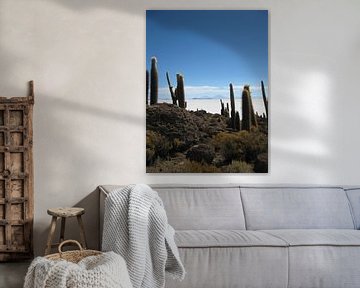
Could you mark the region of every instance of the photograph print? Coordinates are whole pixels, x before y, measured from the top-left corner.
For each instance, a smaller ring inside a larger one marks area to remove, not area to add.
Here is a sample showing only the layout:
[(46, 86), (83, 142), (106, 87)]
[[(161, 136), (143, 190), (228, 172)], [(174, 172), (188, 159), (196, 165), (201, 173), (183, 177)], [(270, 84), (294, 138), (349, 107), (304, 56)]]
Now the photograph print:
[(268, 125), (269, 121), (268, 42), (268, 10), (147, 10), (146, 16), (146, 173), (268, 173)]

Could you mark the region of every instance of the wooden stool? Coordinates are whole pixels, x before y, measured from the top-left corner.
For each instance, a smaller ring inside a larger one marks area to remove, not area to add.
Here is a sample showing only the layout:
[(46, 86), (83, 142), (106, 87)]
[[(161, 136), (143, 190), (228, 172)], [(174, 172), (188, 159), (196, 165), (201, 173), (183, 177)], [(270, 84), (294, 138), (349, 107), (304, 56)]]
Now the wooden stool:
[[(47, 213), (52, 216), (52, 218), (45, 253), (47, 256), (51, 251), (51, 247), (57, 247), (60, 243), (64, 241), (65, 226), (66, 222), (66, 218), (73, 217), (77, 217), (78, 222), (80, 229), (80, 233), (81, 243), (84, 249), (87, 247), (85, 235), (84, 227), (81, 216), (85, 213), (84, 208), (72, 207), (74, 208), (51, 208), (47, 210)], [(61, 219), (60, 242), (52, 244), (52, 241), (56, 227), (58, 217), (62, 218)]]

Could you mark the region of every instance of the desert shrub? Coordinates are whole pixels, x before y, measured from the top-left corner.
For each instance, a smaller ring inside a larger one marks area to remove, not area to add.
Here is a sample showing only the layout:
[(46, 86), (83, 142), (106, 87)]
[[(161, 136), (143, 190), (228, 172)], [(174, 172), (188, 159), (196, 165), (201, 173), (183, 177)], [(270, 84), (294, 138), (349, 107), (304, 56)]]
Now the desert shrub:
[(157, 173), (161, 172), (172, 173), (217, 173), (222, 171), (216, 167), (212, 165), (196, 162), (185, 159), (184, 161), (179, 162), (175, 162), (171, 160), (158, 160), (153, 166), (149, 166), (146, 168), (148, 173)]
[(177, 167), (171, 160), (163, 160), (159, 159), (151, 166), (147, 166), (146, 168), (146, 172), (149, 173), (160, 173), (164, 172), (168, 173), (183, 172), (181, 171), (175, 171), (177, 170), (176, 166)]
[(221, 172), (216, 166), (187, 160), (188, 161), (184, 161), (183, 170), (184, 168), (183, 173), (217, 173)]
[(224, 132), (219, 133), (213, 138), (213, 142), (216, 150), (220, 152), (220, 153), (223, 157), (226, 163), (231, 163), (231, 161), (236, 160), (241, 160), (243, 155), (242, 144), (240, 140), (240, 134), (243, 134), (243, 132), (248, 133), (245, 131), (244, 131), (236, 133)]
[(147, 158), (151, 157), (152, 161), (156, 158), (158, 157), (163, 158), (167, 158), (172, 148), (172, 144), (167, 138), (156, 132), (149, 130), (146, 133), (146, 140)]
[(268, 153), (263, 153), (258, 155), (256, 160), (254, 164), (254, 172), (259, 173), (267, 173), (268, 171)]
[(187, 148), (188, 150), (188, 144), (184, 141), (178, 138), (174, 138), (172, 141), (171, 139), (172, 143), (172, 148), (171, 152), (173, 152), (173, 153), (185, 151)]
[(146, 164), (147, 166), (153, 164), (155, 160), (155, 151), (153, 149), (147, 148), (146, 149)]
[(213, 142), (216, 150), (221, 154), (227, 163), (230, 163), (235, 160), (240, 161), (244, 161), (248, 163), (252, 163), (256, 160), (258, 155), (263, 153), (267, 153), (268, 146), (267, 143), (267, 136), (257, 130), (252, 130), (250, 133), (246, 131), (235, 132), (223, 132), (219, 133), (213, 138)]
[(229, 165), (225, 166), (222, 167), (221, 171), (227, 173), (251, 173), (255, 171), (253, 171), (253, 167), (252, 165), (247, 163), (248, 162), (240, 161), (231, 161), (233, 162)]
[(198, 144), (200, 145), (195, 145), (190, 148), (187, 152), (186, 154), (186, 158), (190, 159), (191, 161), (195, 161), (200, 163), (204, 163), (211, 164), (214, 158), (215, 154), (213, 147), (210, 146), (205, 144)]
[(268, 139), (266, 135), (260, 132), (255, 130), (250, 133), (244, 134), (242, 138), (241, 139), (242, 145), (241, 145), (244, 152), (246, 162), (255, 162), (257, 159), (258, 155), (269, 152), (268, 151)]

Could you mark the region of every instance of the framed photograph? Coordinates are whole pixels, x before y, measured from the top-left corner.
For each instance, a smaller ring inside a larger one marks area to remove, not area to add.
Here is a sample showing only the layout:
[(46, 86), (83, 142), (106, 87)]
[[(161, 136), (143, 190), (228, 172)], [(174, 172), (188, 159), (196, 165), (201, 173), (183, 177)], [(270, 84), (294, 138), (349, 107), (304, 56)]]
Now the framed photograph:
[(146, 173), (268, 173), (268, 127), (269, 119), (268, 46), (268, 10), (147, 10), (146, 16)]

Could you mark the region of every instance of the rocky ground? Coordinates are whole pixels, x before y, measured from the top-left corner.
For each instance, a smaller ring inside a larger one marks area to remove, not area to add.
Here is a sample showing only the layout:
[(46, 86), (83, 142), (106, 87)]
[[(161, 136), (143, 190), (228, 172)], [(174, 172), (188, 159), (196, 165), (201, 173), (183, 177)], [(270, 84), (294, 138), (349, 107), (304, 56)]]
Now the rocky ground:
[(229, 119), (219, 114), (208, 113), (202, 110), (198, 111), (190, 111), (171, 104), (163, 103), (146, 107), (146, 158), (147, 172), (152, 173), (253, 173), (266, 173), (268, 169), (268, 151), (267, 121), (262, 118), (258, 118), (259, 125), (250, 132), (246, 131), (234, 131), (228, 128)]

